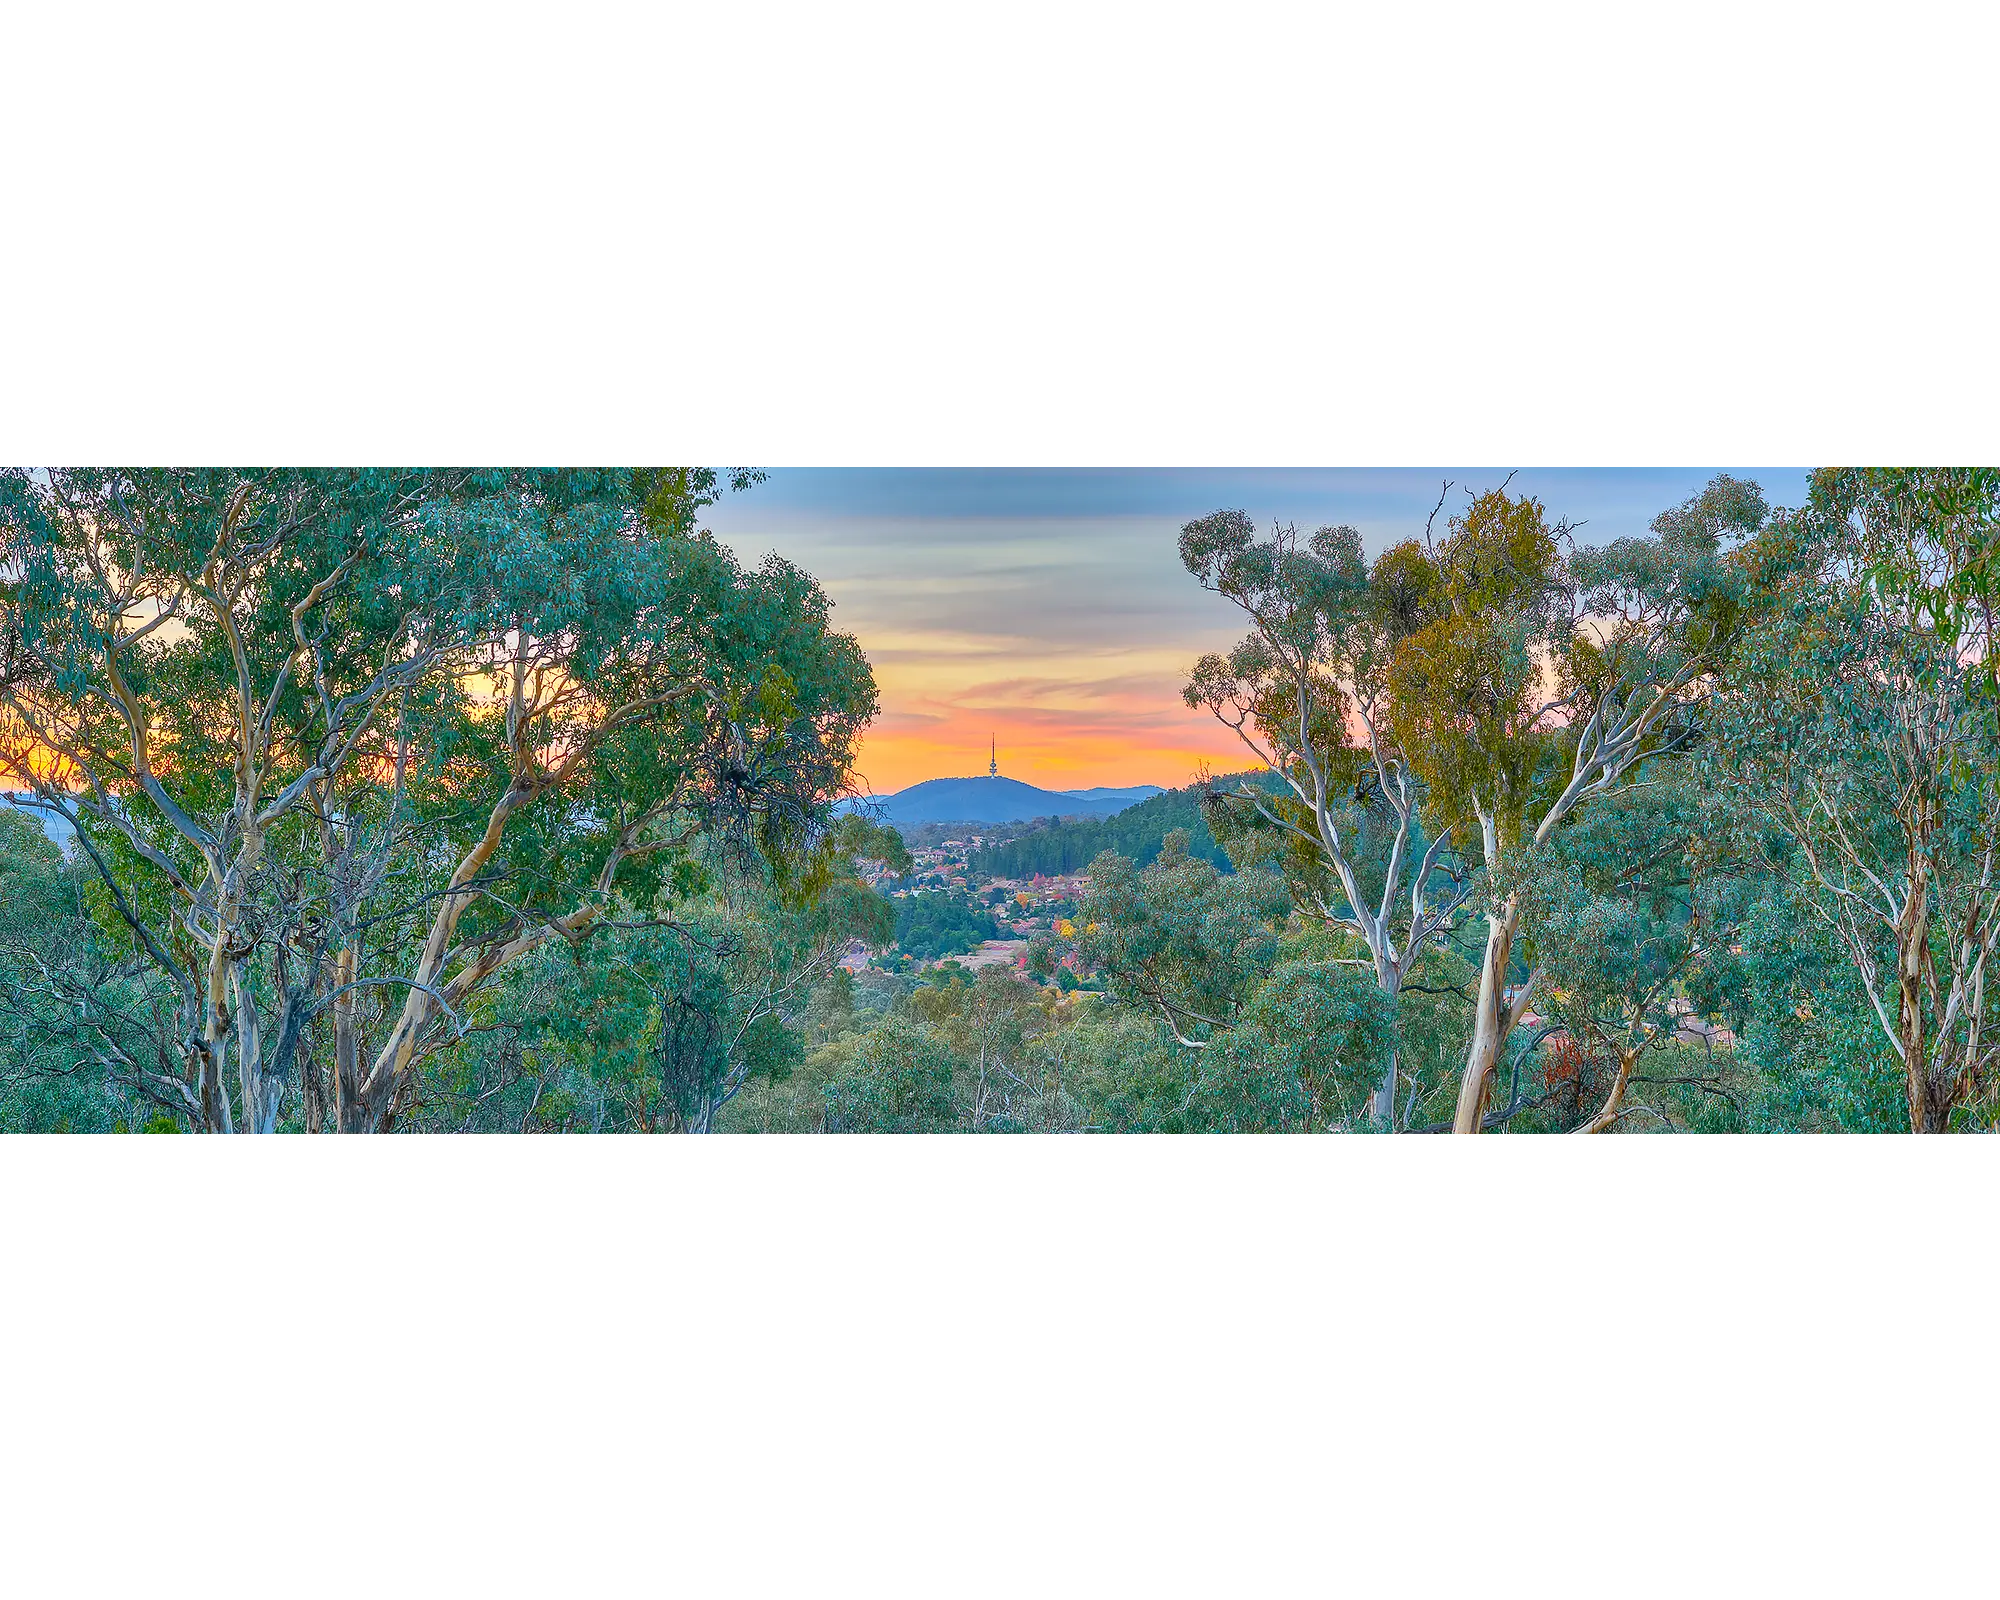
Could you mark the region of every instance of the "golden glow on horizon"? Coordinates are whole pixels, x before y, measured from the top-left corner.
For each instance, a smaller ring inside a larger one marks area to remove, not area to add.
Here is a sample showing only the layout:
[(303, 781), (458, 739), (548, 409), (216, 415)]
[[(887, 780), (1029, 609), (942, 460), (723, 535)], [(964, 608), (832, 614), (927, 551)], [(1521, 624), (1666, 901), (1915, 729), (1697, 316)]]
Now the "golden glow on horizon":
[(931, 778), (984, 775), (990, 738), (997, 738), (1000, 774), (1048, 789), (1187, 784), (1203, 766), (1227, 773), (1254, 765), (1230, 732), (1180, 701), (1187, 675), (1203, 652), (1229, 648), (1242, 634), (1234, 608), (1200, 589), (1179, 563), (1174, 515), (883, 515), (854, 509), (761, 508), (747, 497), (727, 507), (727, 536), (748, 565), (776, 553), (815, 576), (833, 603), (832, 625), (852, 635), (872, 666), (882, 709), (859, 745), (858, 776), (869, 792), (890, 793)]
[(988, 739), (998, 739), (1000, 775), (1056, 790), (1149, 783), (1176, 788), (1193, 780), (1201, 768), (1235, 772), (1256, 764), (1233, 734), (1204, 713), (1188, 710), (1178, 695), (1194, 653), (1159, 649), (1002, 656), (973, 639), (956, 651), (934, 653), (883, 644), (864, 634), (859, 641), (873, 664), (883, 709), (861, 744), (858, 768), (872, 792), (890, 793), (931, 778), (981, 775), (987, 770)]
[[(1001, 775), (1045, 789), (1059, 790), (1151, 784), (1178, 788), (1194, 781), (1203, 767), (1217, 773), (1245, 770), (1256, 764), (1247, 754), (1189, 744), (1176, 746), (1066, 738), (1025, 738), (1010, 744), (1008, 733), (995, 722)], [(892, 793), (931, 778), (984, 776), (986, 764), (977, 758), (985, 746), (890, 735), (870, 735), (862, 745), (859, 767), (873, 793)]]

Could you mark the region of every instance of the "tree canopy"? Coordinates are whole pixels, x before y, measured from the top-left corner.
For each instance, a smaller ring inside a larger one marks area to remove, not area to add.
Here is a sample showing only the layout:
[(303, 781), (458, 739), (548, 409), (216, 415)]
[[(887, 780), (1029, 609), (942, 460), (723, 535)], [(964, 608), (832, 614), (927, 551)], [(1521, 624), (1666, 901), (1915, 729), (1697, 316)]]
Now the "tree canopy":
[(107, 930), (134, 943), (175, 1005), (170, 1069), (146, 1068), (145, 1088), (212, 1129), (276, 1129), (289, 1085), (307, 1121), (358, 1130), (392, 1125), (426, 1054), (464, 1032), (466, 1006), (494, 974), (553, 940), (578, 940), (606, 921), (662, 916), (699, 881), (692, 845), (709, 837), (760, 855), (782, 879), (808, 860), (851, 773), (855, 737), (876, 708), (871, 674), (853, 641), (832, 631), (818, 585), (780, 560), (748, 572), (695, 522), (726, 481), (716, 471), (91, 471), (10, 472), (0, 479), (0, 532), (9, 572), (0, 678), (0, 770), (77, 824)]

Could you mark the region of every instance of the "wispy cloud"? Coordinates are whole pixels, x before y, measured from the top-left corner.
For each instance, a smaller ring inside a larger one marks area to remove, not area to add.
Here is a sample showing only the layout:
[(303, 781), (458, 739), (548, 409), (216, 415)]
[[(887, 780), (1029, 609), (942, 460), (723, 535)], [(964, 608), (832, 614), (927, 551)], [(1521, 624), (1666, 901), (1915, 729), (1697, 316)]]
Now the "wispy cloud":
[[(713, 509), (711, 525), (749, 560), (774, 551), (816, 575), (834, 603), (836, 625), (856, 636), (874, 664), (884, 710), (863, 746), (862, 772), (880, 793), (931, 777), (984, 771), (989, 736), (1000, 741), (1002, 771), (1055, 789), (1140, 782), (1183, 783), (1205, 762), (1230, 771), (1246, 761), (1234, 735), (1180, 703), (1179, 688), (1199, 654), (1233, 644), (1242, 626), (1232, 607), (1201, 590), (1177, 560), (1180, 526), (1219, 507), (1243, 508), (1259, 519), (1357, 526), (1371, 551), (1420, 532), (1445, 477), (1481, 489), (1506, 476), (1495, 469), (953, 471), (777, 470), (766, 483)], [(1640, 532), (1656, 512), (1699, 490), (1709, 469), (1522, 471), (1514, 486), (1584, 525), (1584, 539)], [(1760, 480), (1773, 500), (1798, 503), (1804, 473), (1733, 469)]]

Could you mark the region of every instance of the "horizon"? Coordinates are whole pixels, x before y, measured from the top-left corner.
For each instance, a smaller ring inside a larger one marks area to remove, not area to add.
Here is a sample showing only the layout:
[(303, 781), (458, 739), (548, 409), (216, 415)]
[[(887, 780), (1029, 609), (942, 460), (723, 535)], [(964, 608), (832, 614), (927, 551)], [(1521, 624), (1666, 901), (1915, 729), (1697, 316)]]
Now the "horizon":
[[(865, 792), (884, 796), (934, 778), (986, 776), (989, 737), (997, 741), (1000, 774), (1055, 792), (1146, 784), (1184, 788), (1203, 766), (1237, 771), (1250, 755), (1231, 733), (1179, 699), (1188, 670), (1204, 651), (1229, 649), (1244, 633), (1235, 608), (1201, 589), (1179, 564), (1176, 542), (1183, 523), (1222, 508), (1243, 508), (1260, 523), (1353, 524), (1371, 556), (1400, 538), (1419, 535), (1446, 479), (1453, 483), (1444, 512), (1508, 476), (1500, 468), (1308, 469), (963, 469), (789, 468), (711, 508), (705, 523), (749, 564), (776, 552), (817, 578), (833, 603), (833, 626), (856, 637), (874, 669), (882, 710), (861, 741), (858, 774)], [(1570, 468), (1518, 470), (1513, 486), (1579, 527), (1584, 544), (1644, 532), (1654, 516), (1697, 492), (1719, 470), (1757, 481), (1773, 505), (1796, 505), (1805, 493), (1804, 468)]]
[(1051, 790), (1003, 772), (971, 774), (939, 774), (905, 785), (897, 791), (872, 792), (860, 798), (886, 799), (927, 784), (938, 783), (994, 782), (1005, 781), (1039, 789), (1043, 792), (1059, 796), (1081, 797), (1095, 793), (1128, 791), (1146, 789), (1162, 792), (1169, 787), (1142, 780), (1129, 784), (1080, 785), (1068, 790)]

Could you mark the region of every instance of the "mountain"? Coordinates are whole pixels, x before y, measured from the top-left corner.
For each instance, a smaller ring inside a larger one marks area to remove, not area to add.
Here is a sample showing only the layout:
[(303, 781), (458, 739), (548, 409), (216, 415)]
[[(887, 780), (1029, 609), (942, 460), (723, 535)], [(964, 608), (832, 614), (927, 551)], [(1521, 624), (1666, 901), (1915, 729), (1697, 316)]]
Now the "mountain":
[(1137, 802), (1165, 792), (1162, 786), (1146, 784), (1123, 788), (1098, 787), (1064, 792), (1080, 799), (1093, 800), (1106, 800), (1119, 799)]
[(1107, 817), (1135, 803), (1129, 791), (1087, 791), (1081, 794), (1045, 790), (1008, 777), (983, 776), (928, 780), (894, 794), (854, 803), (854, 807), (891, 825), (912, 827), (932, 822), (1004, 823), (1053, 816)]

